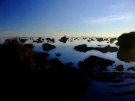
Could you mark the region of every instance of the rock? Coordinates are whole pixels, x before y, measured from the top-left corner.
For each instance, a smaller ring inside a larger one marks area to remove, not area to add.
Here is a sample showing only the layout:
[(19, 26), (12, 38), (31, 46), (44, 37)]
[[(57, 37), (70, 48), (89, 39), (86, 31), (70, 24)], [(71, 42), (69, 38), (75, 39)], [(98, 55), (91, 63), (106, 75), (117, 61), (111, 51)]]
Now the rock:
[(22, 43), (24, 43), (29, 39), (20, 39), (19, 41)]
[(104, 41), (108, 41), (110, 39), (106, 38), (105, 37)]
[(109, 45), (105, 47), (87, 47), (87, 45), (85, 44), (81, 45), (79, 45), (74, 47), (75, 50), (82, 52), (86, 52), (92, 50), (97, 50), (104, 53), (109, 52), (114, 52), (118, 51), (118, 48), (116, 47), (110, 47)]
[(49, 38), (47, 38), (45, 39), (49, 42), (55, 43), (55, 39), (51, 38), (53, 39)]
[(120, 48), (119, 49), (117, 56), (120, 60), (128, 62), (134, 62), (135, 60), (135, 32), (129, 32), (131, 33), (122, 34), (118, 39), (118, 41), (117, 46), (118, 44)]
[(110, 41), (110, 43), (112, 43), (118, 39), (116, 38), (111, 38)]
[(56, 56), (58, 56), (58, 57), (62, 55), (59, 53), (57, 53)]
[(104, 46), (102, 45), (96, 45), (99, 46)]
[(23, 45), (30, 49), (33, 49), (34, 47), (34, 45), (32, 44), (25, 44)]
[(96, 50), (97, 50), (104, 53), (109, 52), (114, 52), (118, 51), (118, 48), (116, 47), (112, 47), (109, 45), (101, 48), (99, 47), (100, 48), (97, 47), (93, 49)]
[(91, 41), (95, 41), (92, 37), (91, 40)]
[(123, 65), (120, 65), (116, 67), (116, 70), (120, 71), (120, 72), (124, 70), (124, 69)]
[(88, 40), (86, 41), (90, 42), (90, 40)]
[(49, 51), (56, 48), (56, 46), (46, 43), (44, 44), (43, 45), (43, 50), (48, 51)]
[(41, 43), (45, 40), (43, 38), (39, 37), (38, 39), (33, 41), (33, 42), (40, 43)]
[(89, 46), (88, 48), (86, 44), (82, 44), (82, 45), (75, 46), (74, 49), (80, 52), (85, 52), (89, 51)]
[(106, 68), (114, 63), (114, 61), (105, 59), (95, 56), (90, 56), (90, 57), (86, 59), (82, 62), (79, 62), (78, 65), (81, 69), (82, 70), (88, 72), (93, 72), (94, 70), (99, 71), (106, 71)]
[(128, 71), (133, 70), (131, 71), (135, 71), (135, 67), (131, 67), (127, 69)]
[(62, 38), (58, 40), (61, 42), (66, 43), (69, 38), (68, 39), (65, 35), (64, 37), (60, 37)]
[(101, 42), (105, 40), (102, 38), (96, 38), (98, 42)]

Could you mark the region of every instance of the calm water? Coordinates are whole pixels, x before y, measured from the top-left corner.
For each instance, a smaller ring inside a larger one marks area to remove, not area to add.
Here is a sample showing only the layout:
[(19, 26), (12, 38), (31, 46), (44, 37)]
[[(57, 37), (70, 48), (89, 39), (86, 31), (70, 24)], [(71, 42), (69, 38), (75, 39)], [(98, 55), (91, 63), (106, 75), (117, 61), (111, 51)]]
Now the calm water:
[[(83, 61), (87, 58), (93, 55), (96, 56), (111, 60), (115, 61), (115, 63), (111, 66), (108, 67), (108, 71), (113, 72), (117, 70), (115, 68), (120, 65), (123, 65), (124, 67), (124, 71), (122, 72), (127, 72), (134, 73), (134, 71), (127, 71), (128, 68), (133, 67), (135, 66), (135, 62), (130, 62), (130, 63), (122, 61), (117, 58), (117, 52), (111, 52), (103, 53), (99, 51), (94, 50), (86, 52), (87, 53), (79, 52), (75, 50), (74, 49), (75, 46), (83, 44), (87, 44), (89, 48), (90, 47), (104, 47), (108, 45), (112, 46), (113, 47), (119, 47), (114, 44), (117, 42), (115, 42), (111, 44), (107, 43), (107, 41), (100, 42), (96, 41), (87, 42), (87, 40), (79, 39), (80, 40), (76, 40), (72, 42), (69, 41), (66, 43), (59, 42), (57, 39), (55, 43), (51, 43), (51, 44), (56, 46), (56, 48), (52, 50), (51, 50), (48, 52), (47, 53), (51, 54), (50, 55), (48, 58), (50, 59), (57, 58), (62, 61), (62, 62), (66, 64), (66, 63), (73, 62), (74, 64), (73, 66), (77, 68), (79, 68), (77, 64), (79, 63), (77, 62)], [(43, 43), (34, 43), (31, 41), (26, 42), (29, 43), (33, 43), (35, 45), (35, 49), (34, 47), (33, 51), (40, 52), (46, 52), (42, 49), (42, 45)], [(56, 54), (59, 53), (62, 55), (59, 57), (57, 57)], [(43, 42), (45, 43), (47, 42)], [(101, 46), (98, 46), (99, 45)]]

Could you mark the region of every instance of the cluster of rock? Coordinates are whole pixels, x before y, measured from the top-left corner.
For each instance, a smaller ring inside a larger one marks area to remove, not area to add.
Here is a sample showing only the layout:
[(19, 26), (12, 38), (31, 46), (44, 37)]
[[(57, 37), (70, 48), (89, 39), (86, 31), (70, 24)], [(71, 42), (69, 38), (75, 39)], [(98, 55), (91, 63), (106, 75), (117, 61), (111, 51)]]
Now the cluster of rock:
[(55, 39), (53, 38), (46, 38), (47, 42), (50, 43), (55, 43)]
[(32, 41), (36, 43), (40, 43), (44, 42), (44, 38), (40, 37), (36, 40), (34, 40)]
[[(0, 58), (1, 72), (19, 73), (24, 72), (22, 73), (29, 72), (41, 72), (41, 74), (40, 75), (36, 75), (28, 76), (28, 75), (22, 79), (20, 78), (18, 79), (24, 84), (22, 88), (20, 86), (19, 90), (21, 91), (25, 91), (26, 96), (27, 94), (31, 94), (35, 97), (46, 99), (48, 100), (47, 98), (55, 97), (61, 99), (59, 98), (65, 97), (65, 98), (78, 96), (83, 94), (87, 88), (88, 86), (88, 77), (81, 71), (71, 66), (71, 64), (66, 64), (68, 65), (63, 64), (62, 62), (57, 59), (48, 60), (47, 58), (48, 54), (44, 53), (37, 53), (32, 51), (32, 45), (27, 45), (29, 44), (24, 45), (16, 40), (11, 40), (9, 39), (4, 42), (4, 43), (0, 45)], [(16, 75), (17, 76), (19, 77), (20, 76)]]
[(97, 50), (104, 53), (109, 52), (114, 52), (118, 51), (118, 48), (116, 47), (111, 47), (110, 45), (103, 47), (87, 47), (87, 45), (86, 44), (82, 44), (82, 45), (75, 46), (74, 49), (80, 52), (86, 52), (92, 50)]

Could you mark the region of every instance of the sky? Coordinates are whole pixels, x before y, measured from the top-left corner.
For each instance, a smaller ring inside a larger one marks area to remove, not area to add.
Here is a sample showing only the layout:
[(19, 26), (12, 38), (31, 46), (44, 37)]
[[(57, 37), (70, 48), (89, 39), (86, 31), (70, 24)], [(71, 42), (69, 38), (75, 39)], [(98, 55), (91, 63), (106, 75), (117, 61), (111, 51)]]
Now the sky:
[(51, 36), (55, 36), (55, 37), (63, 35), (72, 36), (117, 36), (123, 33), (134, 31), (135, 31), (135, 0), (0, 0), (0, 36), (11, 36), (16, 35), (20, 36), (29, 35), (42, 36), (40, 35), (46, 36), (50, 35)]

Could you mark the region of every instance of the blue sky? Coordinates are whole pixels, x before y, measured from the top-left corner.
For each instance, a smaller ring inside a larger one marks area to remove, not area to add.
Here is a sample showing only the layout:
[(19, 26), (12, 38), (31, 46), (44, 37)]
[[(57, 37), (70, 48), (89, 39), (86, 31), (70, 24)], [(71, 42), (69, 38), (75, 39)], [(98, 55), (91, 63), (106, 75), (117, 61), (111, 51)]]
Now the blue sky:
[(8, 35), (6, 36), (19, 35), (21, 36), (26, 35), (38, 35), (36, 36), (42, 35), (59, 36), (63, 35), (82, 36), (116, 36), (121, 34), (125, 32), (135, 31), (135, 0), (0, 0), (0, 35)]

